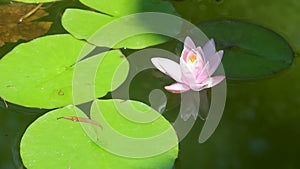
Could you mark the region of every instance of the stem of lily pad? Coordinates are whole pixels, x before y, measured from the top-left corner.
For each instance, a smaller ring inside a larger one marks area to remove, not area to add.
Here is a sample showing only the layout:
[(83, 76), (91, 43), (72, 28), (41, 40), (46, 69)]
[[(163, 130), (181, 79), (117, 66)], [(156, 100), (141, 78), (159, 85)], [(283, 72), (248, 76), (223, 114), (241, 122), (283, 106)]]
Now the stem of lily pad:
[(2, 99), (4, 103), (6, 108), (8, 108), (8, 103), (7, 105), (6, 99), (5, 101), (2, 97)]
[(101, 128), (102, 129), (104, 128), (96, 121), (92, 120), (88, 118), (85, 118), (73, 116), (64, 116), (62, 117), (58, 117), (57, 120), (60, 119), (65, 119), (70, 120), (76, 122), (83, 122), (92, 124), (97, 126)]
[(44, 3), (39, 3), (38, 5), (26, 14), (19, 19), (18, 23), (24, 22), (23, 21), (23, 20), (29, 17), (35, 13), (43, 4)]

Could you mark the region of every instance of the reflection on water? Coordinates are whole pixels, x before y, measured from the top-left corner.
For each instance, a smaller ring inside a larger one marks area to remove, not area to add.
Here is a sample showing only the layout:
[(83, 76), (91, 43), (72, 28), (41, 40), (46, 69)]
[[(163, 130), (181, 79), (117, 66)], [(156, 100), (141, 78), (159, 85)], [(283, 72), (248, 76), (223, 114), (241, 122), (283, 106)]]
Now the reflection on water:
[[(202, 120), (198, 120), (189, 134), (180, 144), (179, 157), (175, 165), (175, 169), (263, 169), (267, 168), (278, 169), (300, 169), (299, 155), (300, 151), (300, 80), (299, 76), (300, 68), (300, 61), (297, 57), (294, 64), (288, 69), (269, 78), (249, 81), (228, 81), (227, 104), (220, 124), (213, 136), (205, 144), (199, 144), (197, 140), (203, 124)], [(218, 2), (211, 0), (172, 1), (183, 16), (194, 22), (224, 17), (254, 21), (276, 30), (289, 40), (296, 49), (300, 48), (300, 34), (298, 30), (300, 22), (294, 22), (298, 17), (295, 12), (295, 8), (300, 9), (300, 2), (293, 0), (284, 1), (275, 0), (271, 2), (254, 0), (241, 1), (225, 0)], [(9, 108), (6, 108), (4, 103), (0, 101), (0, 168), (11, 169), (21, 168), (19, 153), (19, 141), (27, 126), (46, 111), (19, 107), (9, 104)], [(131, 97), (148, 103), (148, 94), (154, 89), (163, 89), (163, 86), (170, 84), (172, 80), (162, 75), (153, 77), (153, 71), (144, 71), (132, 83), (132, 92)], [(171, 122), (176, 118), (179, 108), (180, 95), (165, 93), (169, 99), (164, 114)], [(77, 2), (67, 1), (59, 6), (49, 6), (48, 10), (56, 11), (47, 19), (55, 19), (57, 23), (61, 14), (55, 10), (63, 11), (65, 6), (78, 6)], [(61, 26), (55, 23), (50, 33), (64, 32)], [(5, 48), (8, 52), (10, 47), (1, 48), (1, 54)]]
[[(300, 70), (300, 63), (297, 58), (291, 68), (280, 73), (270, 78), (257, 80), (237, 82), (231, 81), (228, 82), (228, 91), (226, 108), (218, 128), (211, 138), (205, 144), (199, 144), (197, 140), (203, 124), (202, 120), (198, 120), (189, 134), (180, 144), (179, 158), (176, 162), (175, 169), (230, 169), (239, 168), (244, 169), (263, 168), (276, 168), (274, 169), (288, 168), (295, 169), (300, 167), (300, 163), (297, 161), (300, 150), (300, 115), (299, 111), (300, 105), (300, 97), (298, 96), (300, 92), (298, 73)], [(162, 89), (164, 85), (172, 83), (172, 80), (160, 79), (163, 84), (152, 84), (151, 71), (145, 71), (136, 77), (131, 87), (136, 92), (130, 97), (147, 102), (143, 96), (147, 95), (155, 88)], [(178, 102), (180, 98), (172, 94), (167, 94), (169, 100), (166, 110), (163, 115), (171, 121), (175, 119), (179, 110)]]

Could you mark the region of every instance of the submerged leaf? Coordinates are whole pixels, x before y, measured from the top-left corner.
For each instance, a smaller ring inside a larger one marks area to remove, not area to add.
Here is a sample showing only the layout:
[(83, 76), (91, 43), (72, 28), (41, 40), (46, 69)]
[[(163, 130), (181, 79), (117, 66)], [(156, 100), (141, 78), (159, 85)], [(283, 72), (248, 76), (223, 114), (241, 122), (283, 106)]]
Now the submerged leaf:
[(293, 52), (286, 40), (274, 32), (266, 28), (253, 24), (244, 22), (228, 20), (220, 20), (218, 21), (212, 21), (199, 24), (199, 28), (209, 37), (215, 39), (217, 48), (220, 50), (224, 50), (224, 56), (222, 60), (226, 74), (226, 77), (230, 79), (244, 79), (257, 78), (271, 75), (284, 69), (290, 66), (293, 61)]
[(16, 42), (20, 39), (25, 40), (27, 41), (35, 38), (47, 33), (50, 28), (52, 24), (52, 22), (31, 22), (33, 21), (40, 18), (48, 15), (49, 14), (45, 11), (40, 9), (35, 12), (23, 21), (24, 22), (19, 23), (20, 18), (25, 15), (35, 7), (34, 5), (28, 4), (15, 3), (11, 4), (0, 6), (0, 46), (4, 44), (4, 42)]
[[(78, 116), (82, 118), (87, 118), (84, 112), (73, 106), (69, 106), (64, 108), (58, 109), (47, 113), (39, 118), (28, 127), (21, 141), (20, 149), (22, 160), (27, 169), (31, 169), (44, 168), (42, 169), (65, 168), (80, 168), (123, 169), (139, 169), (143, 168), (152, 169), (171, 169), (177, 156), (178, 150), (178, 144), (174, 145), (171, 149), (156, 155), (149, 157), (131, 158), (108, 152), (102, 147), (96, 144), (92, 140), (83, 130), (82, 125), (93, 130), (95, 125), (91, 124), (74, 122), (67, 120), (57, 120), (58, 117), (67, 116)], [(154, 136), (162, 132), (167, 129), (171, 129), (172, 137), (159, 140), (167, 142), (171, 140), (170, 145), (174, 142), (177, 142), (176, 134), (170, 123), (157, 112), (153, 111), (144, 111), (152, 109), (142, 103), (134, 102), (135, 106), (139, 106), (136, 112), (131, 112), (144, 115), (148, 114), (159, 117), (151, 123), (136, 123), (129, 120), (118, 114), (113, 102), (121, 102), (116, 100), (109, 100), (105, 101), (98, 101), (94, 103), (97, 107), (100, 104), (104, 106), (101, 110), (105, 114), (105, 118), (115, 130), (120, 132), (126, 136), (142, 136), (146, 140), (147, 136)], [(104, 133), (109, 131), (107, 126), (102, 126), (105, 128), (99, 130), (98, 140), (106, 145), (113, 145), (112, 138), (107, 137)], [(158, 148), (162, 145), (156, 142), (150, 142), (150, 147), (144, 147), (139, 151)], [(131, 151), (130, 147), (125, 146), (130, 143), (122, 142), (121, 145), (127, 148), (127, 152)], [(136, 144), (137, 148), (141, 144)], [(110, 111), (113, 111), (112, 115)]]
[[(32, 9), (36, 7), (36, 5), (20, 3), (10, 3), (12, 4), (2, 5), (0, 7), (0, 25), (9, 24), (18, 23), (20, 18), (25, 15), (32, 10)], [(40, 9), (38, 10), (25, 20), (23, 21), (27, 22), (31, 21), (36, 20), (43, 17), (48, 15), (48, 13), (44, 10)]]

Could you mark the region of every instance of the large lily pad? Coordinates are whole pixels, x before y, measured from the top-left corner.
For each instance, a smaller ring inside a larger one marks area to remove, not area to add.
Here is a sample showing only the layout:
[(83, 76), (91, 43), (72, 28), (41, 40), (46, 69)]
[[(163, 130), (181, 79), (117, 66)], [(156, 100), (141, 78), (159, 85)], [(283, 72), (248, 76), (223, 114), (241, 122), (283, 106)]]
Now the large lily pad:
[(228, 20), (221, 20), (219, 21), (212, 21), (199, 24), (199, 27), (207, 36), (215, 39), (217, 48), (225, 51), (222, 62), (224, 66), (227, 77), (231, 79), (242, 79), (257, 78), (271, 75), (284, 69), (290, 66), (293, 60), (293, 56), (294, 54), (291, 48), (285, 39), (272, 31), (266, 28), (254, 24), (243, 22)]
[(0, 6), (0, 46), (4, 45), (5, 42), (16, 42), (20, 39), (25, 40), (27, 41), (35, 38), (47, 33), (50, 28), (52, 24), (52, 22), (32, 22), (35, 20), (48, 15), (49, 14), (45, 11), (41, 9), (38, 10), (29, 17), (23, 20), (23, 22), (19, 23), (19, 19), (26, 14), (35, 7), (35, 6), (31, 4), (14, 3)]
[[(42, 116), (29, 126), (22, 139), (20, 149), (23, 162), (28, 169), (51, 169), (56, 168), (60, 169), (67, 168), (77, 169), (86, 168), (93, 168), (110, 169), (114, 168), (133, 169), (171, 169), (177, 156), (178, 150), (177, 143), (173, 148), (162, 153), (151, 157), (139, 158), (124, 157), (118, 154), (114, 154), (107, 151), (103, 148), (95, 143), (84, 131), (80, 123), (62, 119), (56, 119), (63, 116), (72, 116), (87, 117), (84, 113), (74, 106), (70, 106), (52, 111)], [(169, 122), (158, 113), (153, 110), (144, 112), (151, 109), (142, 103), (134, 102), (135, 106), (140, 106), (135, 113), (158, 115), (158, 119), (148, 124), (142, 123), (134, 123), (125, 118), (121, 114), (117, 115), (117, 111), (112, 102), (121, 102), (121, 100), (109, 100), (107, 101), (97, 101), (93, 103), (97, 106), (105, 106), (101, 110), (109, 124), (116, 130), (122, 132), (122, 134), (129, 134), (137, 137), (142, 136), (147, 137), (161, 132), (169, 128), (172, 129), (173, 137), (171, 138), (173, 142), (177, 141), (176, 134)], [(100, 136), (99, 141), (103, 143), (110, 144), (112, 139), (103, 134), (109, 131), (109, 126), (104, 125), (102, 130), (98, 127)], [(160, 146), (157, 142), (152, 142), (150, 147), (144, 149), (155, 148)], [(93, 128), (92, 124), (85, 123), (84, 125)], [(122, 142), (123, 146), (126, 147), (126, 143)], [(165, 138), (168, 142), (170, 138)], [(136, 144), (137, 148), (141, 145)], [(127, 152), (131, 151), (128, 147)]]
[(241, 1), (231, 0), (187, 0), (183, 1), (177, 1), (173, 3), (176, 8), (184, 18), (186, 18), (194, 23), (197, 23), (205, 21), (225, 19), (236, 19), (249, 22), (255, 23), (264, 26), (273, 30), (277, 33), (281, 35), (286, 38), (293, 48), (297, 52), (298, 56), (300, 52), (300, 33), (298, 28), (300, 27), (299, 17), (300, 3), (295, 0), (287, 0), (283, 2), (282, 0), (263, 1), (259, 0), (245, 0)]
[[(83, 103), (105, 95), (109, 91), (113, 90), (125, 80), (128, 70), (128, 64), (126, 59), (120, 51), (114, 50), (96, 55), (92, 57), (79, 61), (95, 47), (66, 34), (60, 35), (46, 36), (18, 46), (0, 60), (0, 96), (7, 101), (29, 107), (50, 108), (54, 108), (64, 106), (73, 103), (74, 95), (73, 88), (75, 91), (76, 103)], [(113, 75), (118, 76), (117, 81), (112, 81)], [(122, 71), (115, 75), (117, 68)], [(73, 77), (76, 69), (76, 77)]]
[(161, 12), (173, 14), (177, 14), (172, 4), (166, 1), (158, 0), (146, 0), (148, 1), (142, 0), (130, 0), (130, 2), (127, 0), (108, 0), (110, 1), (104, 0), (96, 0), (98, 1), (92, 0), (80, 0), (82, 3), (101, 12), (114, 16), (122, 16), (135, 13), (144, 12)]
[(103, 131), (99, 133), (100, 140), (96, 143), (108, 151), (118, 154), (122, 156), (139, 158), (144, 157), (149, 157), (161, 154), (170, 150), (177, 150), (177, 136), (172, 126), (160, 114), (150, 107), (140, 102), (127, 100), (128, 101), (120, 100), (98, 100), (92, 105), (91, 114), (91, 118), (99, 122), (103, 125)]
[[(144, 19), (138, 16), (119, 20), (123, 16), (139, 12), (161, 12), (175, 14), (176, 12), (170, 3), (156, 0), (145, 1), (135, 0), (129, 3), (126, 1), (82, 1), (87, 5), (100, 11), (106, 13), (103, 14), (95, 12), (76, 9), (67, 9), (62, 16), (62, 24), (66, 30), (79, 39), (84, 39), (98, 46), (108, 46), (104, 43), (100, 43), (103, 41), (108, 42), (112, 41), (118, 37), (128, 34), (129, 36), (119, 41), (113, 42), (115, 46), (109, 46), (107, 47), (122, 48), (126, 48), (139, 49), (165, 42), (170, 38), (158, 34), (164, 31), (153, 34), (153, 25), (157, 25), (157, 23), (153, 23), (156, 19), (158, 23), (160, 18)], [(119, 22), (120, 24), (113, 28), (106, 28), (111, 31), (104, 36), (101, 36), (102, 41), (96, 40), (91, 40), (98, 31), (112, 22)], [(179, 33), (182, 24), (178, 22), (174, 25), (169, 25), (169, 32), (172, 32), (174, 36)], [(168, 21), (165, 21), (164, 27), (168, 26)], [(127, 5), (121, 5), (119, 4), (126, 4)], [(111, 5), (111, 8), (107, 7)]]

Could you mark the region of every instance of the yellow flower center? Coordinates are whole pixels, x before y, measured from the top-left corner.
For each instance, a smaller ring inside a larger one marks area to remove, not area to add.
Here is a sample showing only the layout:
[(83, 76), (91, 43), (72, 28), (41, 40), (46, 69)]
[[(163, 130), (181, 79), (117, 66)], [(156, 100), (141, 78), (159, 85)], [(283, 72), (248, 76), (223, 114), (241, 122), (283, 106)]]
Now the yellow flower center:
[(197, 59), (197, 55), (193, 52), (191, 52), (189, 57), (189, 61), (192, 63), (194, 63)]

